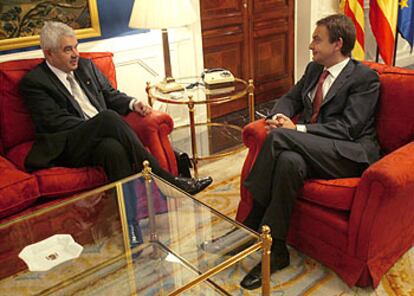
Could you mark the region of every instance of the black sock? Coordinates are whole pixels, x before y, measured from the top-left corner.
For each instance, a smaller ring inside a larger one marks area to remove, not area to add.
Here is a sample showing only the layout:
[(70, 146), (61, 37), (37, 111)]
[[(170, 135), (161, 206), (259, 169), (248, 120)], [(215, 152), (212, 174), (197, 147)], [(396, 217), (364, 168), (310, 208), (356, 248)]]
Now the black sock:
[(253, 203), (251, 211), (243, 222), (243, 224), (253, 230), (258, 231), (260, 226), (266, 209), (259, 203), (253, 199)]
[(274, 240), (273, 240), (271, 248), (271, 254), (274, 256), (281, 256), (285, 257), (290, 255), (289, 254), (286, 243), (284, 240), (276, 239)]

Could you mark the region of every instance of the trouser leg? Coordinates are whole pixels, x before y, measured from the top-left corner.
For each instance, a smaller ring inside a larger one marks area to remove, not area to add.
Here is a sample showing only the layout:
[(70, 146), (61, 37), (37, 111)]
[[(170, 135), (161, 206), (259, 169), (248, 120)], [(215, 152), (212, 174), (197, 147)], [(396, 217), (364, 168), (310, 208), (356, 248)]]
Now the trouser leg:
[(259, 227), (261, 224), (267, 207), (263, 207), (259, 202), (257, 202), (254, 198), (252, 202), (252, 206), (251, 210), (248, 215), (243, 222), (244, 225), (255, 231), (259, 231)]
[(112, 182), (126, 177), (134, 173), (132, 165), (128, 156), (128, 153), (120, 142), (113, 138), (102, 138), (91, 152), (91, 165), (102, 166), (107, 175), (108, 179)]
[(273, 176), (273, 185), (271, 193), (271, 199), (266, 208), (261, 224), (268, 225), (271, 229), (272, 239), (285, 241), (289, 227), (289, 224), (293, 207), (296, 199), (297, 193), (302, 186), (307, 175), (307, 166), (302, 156), (296, 152), (290, 151), (282, 151), (279, 156), (277, 161), (275, 173)]
[[(74, 129), (68, 137), (67, 144), (63, 154), (60, 158), (66, 160), (71, 166), (82, 166), (91, 164), (91, 154), (99, 143), (105, 138), (111, 138), (117, 140), (124, 148), (127, 154), (128, 159), (133, 169), (133, 173), (141, 171), (143, 167), (142, 164), (144, 160), (148, 160), (152, 169), (155, 174), (168, 181), (174, 183), (174, 177), (168, 172), (161, 168), (158, 162), (147, 150), (130, 127), (116, 112), (109, 110), (105, 110), (89, 120)], [(111, 174), (107, 170), (106, 174)]]
[[(92, 163), (95, 165), (102, 166), (107, 173), (108, 178), (112, 182), (124, 178), (133, 174), (133, 169), (124, 147), (116, 140), (112, 138), (103, 138), (96, 147), (92, 154)], [(127, 215), (128, 224), (136, 223), (137, 197), (134, 186), (134, 183), (131, 181), (123, 184), (123, 192), (126, 215)]]
[(251, 193), (255, 201), (260, 203), (266, 209), (262, 223), (271, 224), (273, 237), (279, 239), (285, 239), (287, 234), (292, 208), (298, 191), (303, 185), (305, 178), (339, 178), (359, 176), (367, 165), (358, 163), (345, 158), (338, 154), (332, 140), (322, 137), (286, 129), (274, 129), (268, 136), (244, 184)]

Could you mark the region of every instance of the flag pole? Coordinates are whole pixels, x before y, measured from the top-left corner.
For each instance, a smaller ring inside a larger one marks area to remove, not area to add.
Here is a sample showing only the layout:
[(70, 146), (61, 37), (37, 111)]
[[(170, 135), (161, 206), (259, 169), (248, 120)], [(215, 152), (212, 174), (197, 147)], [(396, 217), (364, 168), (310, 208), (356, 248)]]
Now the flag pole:
[(379, 48), (377, 44), (376, 51), (376, 60), (375, 60), (378, 64), (379, 58)]
[(393, 65), (394, 67), (396, 63), (397, 52), (398, 40), (398, 38), (399, 34), (397, 30), (396, 35), (394, 47)]

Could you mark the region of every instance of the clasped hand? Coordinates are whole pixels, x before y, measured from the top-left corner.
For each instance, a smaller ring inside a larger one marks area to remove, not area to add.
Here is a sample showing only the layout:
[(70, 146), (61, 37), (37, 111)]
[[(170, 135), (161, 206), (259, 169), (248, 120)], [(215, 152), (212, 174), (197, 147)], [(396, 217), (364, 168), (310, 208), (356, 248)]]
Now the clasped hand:
[(278, 113), (271, 119), (267, 119), (266, 122), (266, 128), (269, 132), (271, 129), (278, 128), (283, 128), (292, 129), (296, 129), (296, 125), (294, 124), (290, 118), (280, 113)]
[(133, 107), (135, 112), (142, 116), (145, 116), (151, 113), (152, 112), (152, 108), (148, 105), (141, 101), (138, 101), (134, 103)]

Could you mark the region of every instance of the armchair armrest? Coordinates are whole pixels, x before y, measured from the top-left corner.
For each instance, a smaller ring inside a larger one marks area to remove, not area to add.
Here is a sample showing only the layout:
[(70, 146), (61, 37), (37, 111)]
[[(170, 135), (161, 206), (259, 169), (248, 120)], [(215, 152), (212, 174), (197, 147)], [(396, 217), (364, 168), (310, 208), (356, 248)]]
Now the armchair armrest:
[(168, 136), (172, 131), (174, 126), (172, 118), (166, 113), (154, 110), (148, 115), (143, 117), (134, 112), (130, 112), (124, 119), (136, 133), (139, 138), (151, 153), (160, 163), (161, 167), (172, 173), (174, 176), (178, 174), (176, 161), (173, 149), (170, 143)]
[[(368, 257), (372, 254), (376, 254), (381, 253), (383, 249), (386, 250), (394, 249), (389, 247), (390, 244), (402, 245), (408, 241), (410, 246), (414, 240), (414, 226), (412, 222), (414, 210), (414, 200), (413, 196), (414, 188), (414, 141), (407, 144), (387, 155), (369, 167), (363, 174), (359, 185), (357, 189), (351, 210), (350, 223), (349, 227), (350, 231), (350, 243), (348, 247), (351, 254), (355, 254), (359, 257)], [(390, 257), (396, 254), (385, 254)], [(376, 280), (375, 275), (373, 275), (374, 282)], [(412, 237), (407, 239), (407, 236)]]

